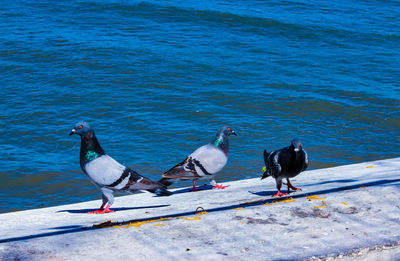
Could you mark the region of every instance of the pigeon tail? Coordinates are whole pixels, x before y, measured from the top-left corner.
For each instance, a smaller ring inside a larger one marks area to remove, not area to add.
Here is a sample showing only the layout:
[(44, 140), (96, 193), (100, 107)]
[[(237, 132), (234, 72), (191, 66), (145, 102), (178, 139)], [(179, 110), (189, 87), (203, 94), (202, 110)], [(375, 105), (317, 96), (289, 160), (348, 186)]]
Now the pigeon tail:
[(166, 186), (167, 187), (171, 185), (177, 181), (177, 179), (171, 178), (163, 178), (158, 181), (158, 182)]
[(268, 153), (264, 148), (264, 152), (263, 153), (265, 166), (268, 166), (268, 158), (270, 154), (271, 153)]
[(270, 176), (271, 176), (271, 174), (270, 170), (268, 166), (269, 166), (268, 162), (268, 158), (270, 154), (271, 153), (268, 153), (265, 149), (263, 153), (265, 166), (265, 171), (264, 171), (261, 179), (264, 179)]
[(154, 189), (146, 190), (149, 192), (157, 195), (158, 196), (169, 196), (173, 194), (173, 193), (164, 188), (160, 188), (162, 189)]
[(167, 190), (166, 188), (171, 185), (176, 181), (176, 179), (164, 178), (162, 178), (157, 182), (165, 186), (165, 188), (153, 189), (147, 190), (147, 191), (155, 194), (159, 196), (169, 196), (173, 194), (173, 193)]

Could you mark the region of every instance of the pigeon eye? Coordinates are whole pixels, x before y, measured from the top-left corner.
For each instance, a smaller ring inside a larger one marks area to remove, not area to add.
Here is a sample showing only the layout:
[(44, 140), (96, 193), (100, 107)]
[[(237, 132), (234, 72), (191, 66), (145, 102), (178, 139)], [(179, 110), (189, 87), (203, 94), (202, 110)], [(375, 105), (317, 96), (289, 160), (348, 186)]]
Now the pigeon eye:
[(78, 128), (78, 129), (82, 129), (83, 127), (81, 124)]

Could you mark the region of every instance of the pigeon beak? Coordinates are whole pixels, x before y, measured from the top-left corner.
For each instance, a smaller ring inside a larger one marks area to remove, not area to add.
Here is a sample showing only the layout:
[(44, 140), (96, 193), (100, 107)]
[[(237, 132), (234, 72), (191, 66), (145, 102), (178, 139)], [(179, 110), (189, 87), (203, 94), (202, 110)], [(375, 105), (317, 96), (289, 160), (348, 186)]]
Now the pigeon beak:
[(297, 152), (301, 149), (298, 148), (294, 148), (294, 151)]
[(69, 132), (69, 136), (73, 135), (74, 133), (75, 135), (76, 129), (72, 129), (70, 133)]
[(236, 136), (237, 136), (237, 133), (233, 130), (232, 129), (231, 133)]

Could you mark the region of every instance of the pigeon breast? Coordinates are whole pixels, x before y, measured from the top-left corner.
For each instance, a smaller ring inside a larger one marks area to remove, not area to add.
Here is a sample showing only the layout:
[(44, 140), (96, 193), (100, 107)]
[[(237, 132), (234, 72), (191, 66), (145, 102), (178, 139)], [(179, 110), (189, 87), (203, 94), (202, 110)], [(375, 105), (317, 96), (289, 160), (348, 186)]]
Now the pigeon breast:
[[(101, 186), (106, 186), (112, 184), (120, 179), (126, 167), (122, 165), (108, 155), (103, 155), (85, 164), (85, 170), (90, 179), (97, 184)], [(118, 185), (113, 188), (120, 189), (124, 187), (129, 180), (128, 176), (121, 181)]]

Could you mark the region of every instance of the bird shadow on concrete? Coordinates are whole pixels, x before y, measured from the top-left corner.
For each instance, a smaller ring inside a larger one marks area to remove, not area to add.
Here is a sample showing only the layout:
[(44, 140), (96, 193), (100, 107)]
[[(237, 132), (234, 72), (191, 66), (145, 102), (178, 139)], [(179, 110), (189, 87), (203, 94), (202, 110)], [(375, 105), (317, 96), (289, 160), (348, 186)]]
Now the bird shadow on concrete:
[(314, 183), (302, 185), (306, 187), (307, 186), (311, 186), (327, 184), (334, 183), (350, 183), (360, 181), (356, 179), (340, 179), (338, 180), (334, 180), (324, 181), (316, 183)]
[[(319, 185), (334, 183), (351, 183), (359, 181), (356, 179), (341, 179), (339, 180), (333, 180), (307, 184), (301, 185), (301, 187), (310, 187), (314, 186)], [(277, 193), (277, 190), (273, 190), (275, 191), (263, 191), (255, 192), (249, 191), (249, 193), (260, 196), (271, 196)], [(283, 189), (282, 188), (281, 192), (286, 193), (292, 194), (293, 196), (293, 190), (290, 191), (290, 193), (287, 190)], [(297, 191), (297, 193), (300, 193), (302, 191)], [(294, 184), (294, 185), (298, 186), (295, 184)], [(283, 188), (285, 187), (284, 185)]]
[[(277, 190), (272, 190), (274, 191), (260, 191), (258, 192), (248, 191), (249, 193), (259, 196), (271, 196), (275, 194), (276, 194)], [(282, 192), (286, 192), (288, 191), (282, 190), (280, 191)]]
[[(400, 179), (394, 179), (392, 180), (378, 180), (374, 181), (355, 184), (351, 184), (339, 187), (330, 188), (328, 189), (324, 189), (317, 191), (312, 191), (308, 193), (306, 192), (308, 191), (298, 191), (294, 193), (293, 192), (293, 191), (288, 195), (286, 197), (292, 196), (290, 197), (297, 198), (306, 196), (309, 194), (325, 194), (348, 190), (357, 189), (361, 187), (378, 186), (382, 186), (387, 185), (391, 183), (395, 183), (400, 181)], [(249, 193), (260, 196), (269, 196), (276, 192), (276, 190), (272, 192), (270, 191), (257, 191), (259, 192), (248, 191)], [(321, 184), (329, 183), (341, 182), (346, 183), (350, 181), (348, 180), (344, 180), (340, 181), (336, 180), (334, 181), (328, 182), (324, 182)], [(315, 184), (302, 185), (305, 186), (313, 186), (318, 185), (321, 183), (313, 183)], [(287, 192), (287, 190), (280, 190), (283, 192)], [(358, 181), (356, 180), (351, 180), (354, 181)]]
[[(122, 211), (139, 209), (156, 208), (163, 207), (167, 207), (171, 205), (156, 205), (154, 206), (149, 206), (133, 207), (129, 207), (111, 208), (111, 209), (115, 211)], [(92, 211), (99, 210), (97, 209), (75, 209), (73, 210), (61, 210), (57, 212), (66, 212), (74, 214), (85, 214)]]
[[(198, 190), (199, 191), (212, 190), (213, 186), (208, 184), (202, 184), (204, 185), (196, 186), (196, 191), (193, 191), (196, 192)], [(192, 189), (190, 186), (189, 188), (185, 188), (174, 191), (173, 190), (173, 194), (177, 194), (184, 193), (193, 192), (192, 190)]]
[(47, 229), (51, 230), (55, 229), (59, 230), (63, 230), (76, 229), (84, 227), (80, 225), (71, 225), (69, 226), (62, 226), (58, 227), (48, 228)]

